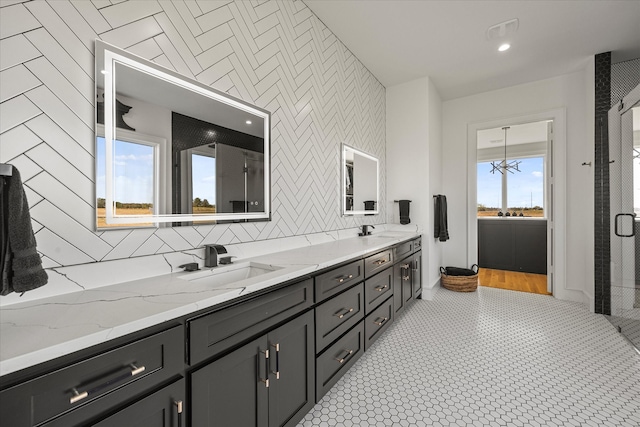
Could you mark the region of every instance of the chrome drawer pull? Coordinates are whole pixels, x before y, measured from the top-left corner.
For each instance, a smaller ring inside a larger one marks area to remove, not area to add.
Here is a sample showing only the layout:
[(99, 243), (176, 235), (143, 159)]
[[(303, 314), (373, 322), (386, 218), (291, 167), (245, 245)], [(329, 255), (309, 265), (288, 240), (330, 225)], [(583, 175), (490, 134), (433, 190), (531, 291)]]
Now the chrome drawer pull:
[(131, 370), (125, 374), (110, 380), (89, 390), (83, 392), (79, 392), (75, 387), (71, 389), (73, 395), (70, 399), (70, 405), (86, 398), (91, 394), (94, 394), (102, 390), (115, 383), (123, 380), (129, 377), (133, 377), (145, 371), (145, 366), (138, 367), (133, 364), (129, 365)]
[(336, 279), (339, 283), (341, 283), (345, 282), (345, 281), (353, 278), (353, 274), (348, 274), (350, 275), (345, 275), (340, 277)]
[(401, 278), (405, 281), (406, 281), (410, 280), (410, 276), (404, 276)]
[[(269, 351), (268, 349), (264, 351), (260, 351), (260, 353), (264, 354), (265, 358), (265, 377), (267, 377), (263, 379), (260, 374), (259, 372), (258, 374), (259, 380), (265, 384), (265, 388), (269, 388)], [(260, 367), (258, 365), (258, 371), (260, 371)], [(260, 363), (257, 364), (260, 365)]]
[[(334, 316), (336, 316), (340, 319), (341, 319), (346, 315), (349, 313), (353, 312), (355, 310), (352, 308), (347, 309), (345, 308), (335, 313)], [(345, 311), (342, 311), (343, 310)]]
[(389, 261), (386, 259), (380, 259), (372, 262), (373, 264), (377, 264), (379, 266)]
[(352, 350), (344, 350), (345, 353), (343, 357), (338, 357), (334, 359), (339, 362), (341, 364), (345, 362), (349, 356), (353, 354), (354, 351)]
[(380, 318), (375, 319), (373, 323), (379, 326), (382, 326), (388, 319), (388, 317), (378, 317)]
[(389, 287), (388, 285), (383, 285), (385, 286), (379, 286), (375, 288), (376, 291), (381, 292), (385, 289)]
[(401, 268), (404, 269), (408, 269), (410, 266), (408, 263), (406, 264), (401, 265)]
[(130, 365), (132, 369), (131, 374), (131, 376), (134, 376), (139, 374), (145, 371), (145, 366), (137, 367), (136, 366), (132, 364), (133, 365)]
[(272, 344), (276, 352), (276, 371), (271, 371), (272, 373), (276, 375), (276, 380), (279, 380), (280, 378), (279, 360), (280, 344), (278, 343), (274, 345)]
[(183, 405), (183, 401), (174, 401), (174, 405), (175, 404), (177, 408), (178, 420), (178, 427), (182, 427), (182, 421)]
[(89, 396), (87, 391), (81, 393), (75, 388), (72, 389), (73, 395), (70, 399), (70, 404), (76, 403), (77, 402)]

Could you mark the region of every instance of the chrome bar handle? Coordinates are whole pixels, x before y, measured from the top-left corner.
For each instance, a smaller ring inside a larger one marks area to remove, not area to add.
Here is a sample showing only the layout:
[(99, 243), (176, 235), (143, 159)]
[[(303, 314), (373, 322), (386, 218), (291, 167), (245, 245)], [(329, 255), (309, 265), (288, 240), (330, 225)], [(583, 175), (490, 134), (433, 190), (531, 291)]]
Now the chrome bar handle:
[(407, 264), (402, 264), (401, 267), (403, 269), (409, 269), (410, 265), (409, 263), (405, 263)]
[(380, 259), (372, 262), (372, 263), (377, 265), (379, 266), (387, 262), (388, 262), (388, 260), (384, 258), (382, 259)]
[(352, 350), (344, 350), (345, 353), (347, 353), (342, 356), (344, 357), (338, 357), (334, 359), (339, 362), (341, 364), (345, 362), (349, 357), (349, 356), (353, 354), (354, 351)]
[(349, 313), (353, 312), (354, 311), (353, 307), (348, 309), (345, 308), (335, 313), (334, 316), (336, 316), (340, 319), (341, 319), (346, 315)]
[(350, 275), (345, 275), (335, 279), (340, 283), (346, 282), (345, 281), (353, 278), (353, 274), (348, 274)]
[(77, 402), (89, 396), (87, 391), (80, 393), (76, 388), (72, 388), (71, 392), (72, 390), (73, 395), (70, 399), (70, 404), (76, 403)]
[(276, 375), (276, 380), (279, 380), (280, 378), (279, 358), (280, 346), (279, 342), (274, 345), (272, 343), (272, 347), (274, 347), (276, 354), (275, 362), (276, 364), (276, 370), (271, 372)]
[(179, 400), (181, 401), (174, 401), (174, 405), (176, 405), (178, 417), (177, 415), (178, 424), (178, 427), (182, 427), (182, 421), (183, 405), (183, 401)]
[(390, 286), (387, 284), (383, 286), (379, 286), (375, 288), (376, 291), (381, 292), (385, 289), (386, 289)]
[(123, 380), (129, 377), (135, 376), (145, 371), (145, 366), (138, 367), (134, 364), (130, 364), (129, 366), (131, 370), (125, 374), (115, 378), (107, 381), (104, 383), (93, 388), (93, 389), (80, 392), (75, 388), (72, 388), (71, 391), (73, 395), (69, 401), (71, 405), (86, 398), (91, 394), (98, 392), (112, 384)]
[(266, 378), (263, 379), (259, 373), (259, 380), (264, 383), (266, 388), (269, 388), (269, 351), (268, 349), (264, 351), (260, 351), (260, 353), (264, 354), (265, 358), (265, 374)]
[(388, 319), (388, 317), (379, 317), (375, 319), (373, 323), (379, 326), (382, 326)]

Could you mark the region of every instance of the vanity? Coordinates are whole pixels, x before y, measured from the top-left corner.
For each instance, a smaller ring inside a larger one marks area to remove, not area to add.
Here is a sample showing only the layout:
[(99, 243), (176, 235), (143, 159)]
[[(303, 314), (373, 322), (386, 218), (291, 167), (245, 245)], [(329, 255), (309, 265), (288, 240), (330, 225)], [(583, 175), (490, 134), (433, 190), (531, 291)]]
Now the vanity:
[(291, 426), (296, 424), (413, 301), (421, 296), (421, 237), (414, 233), (384, 232), (375, 235), (345, 239), (262, 256), (213, 269), (169, 274), (10, 306), (3, 309), (0, 390), (0, 420), (12, 426), (132, 425), (149, 426)]

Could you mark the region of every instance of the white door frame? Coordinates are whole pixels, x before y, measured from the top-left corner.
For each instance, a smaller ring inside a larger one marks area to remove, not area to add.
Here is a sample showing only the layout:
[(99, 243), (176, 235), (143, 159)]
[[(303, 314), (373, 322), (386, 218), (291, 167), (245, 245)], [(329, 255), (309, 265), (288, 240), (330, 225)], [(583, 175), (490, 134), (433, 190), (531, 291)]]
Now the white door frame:
[(553, 274), (553, 284), (552, 293), (558, 298), (565, 299), (560, 295), (566, 288), (566, 197), (566, 135), (566, 110), (562, 108), (519, 116), (502, 118), (489, 121), (468, 124), (467, 129), (468, 176), (467, 189), (468, 200), (467, 205), (468, 209), (467, 214), (468, 245), (467, 260), (468, 265), (477, 264), (478, 260), (477, 252), (478, 244), (477, 213), (477, 132), (480, 130), (549, 120), (553, 120), (554, 140), (551, 156), (553, 160), (550, 172), (546, 177), (553, 176), (553, 190), (547, 196), (547, 206), (552, 206), (553, 212), (553, 237), (548, 240), (548, 250), (547, 258), (548, 272)]

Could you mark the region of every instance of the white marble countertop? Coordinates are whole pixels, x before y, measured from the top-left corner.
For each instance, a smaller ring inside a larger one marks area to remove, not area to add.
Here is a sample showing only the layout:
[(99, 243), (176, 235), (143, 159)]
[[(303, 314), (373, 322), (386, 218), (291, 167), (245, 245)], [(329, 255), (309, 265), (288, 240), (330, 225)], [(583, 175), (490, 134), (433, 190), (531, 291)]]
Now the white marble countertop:
[[(192, 272), (180, 272), (106, 286), (8, 306), (0, 308), (0, 375), (6, 375), (35, 365), (170, 320), (300, 277), (354, 258), (372, 254), (386, 247), (418, 236), (417, 233), (392, 231), (371, 236), (346, 239), (235, 261), (233, 265)], [(273, 271), (226, 285), (211, 286), (206, 279), (188, 280), (209, 274), (240, 267), (247, 262), (259, 263), (279, 267)]]

